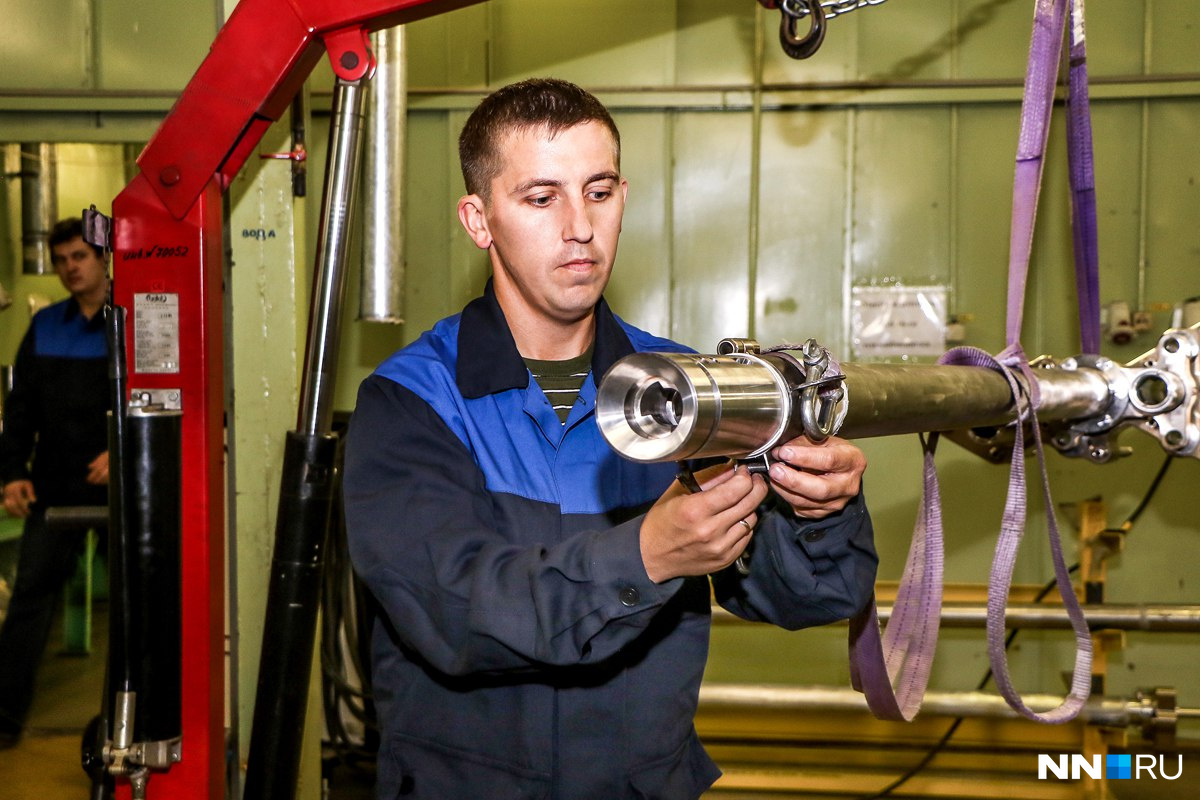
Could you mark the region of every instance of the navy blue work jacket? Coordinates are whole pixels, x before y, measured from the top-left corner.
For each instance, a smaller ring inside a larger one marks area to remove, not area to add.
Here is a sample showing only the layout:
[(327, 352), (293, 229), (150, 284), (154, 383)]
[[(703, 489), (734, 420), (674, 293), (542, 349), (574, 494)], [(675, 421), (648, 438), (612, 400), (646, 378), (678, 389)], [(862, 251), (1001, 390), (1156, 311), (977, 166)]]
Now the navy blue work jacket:
[[(344, 486), (349, 545), (355, 567), (383, 609), (374, 633), (373, 687), (382, 729), (377, 796), (447, 800), (697, 798), (720, 774), (696, 737), (693, 720), (708, 650), (711, 594), (705, 577), (650, 582), (640, 557), (639, 532), (644, 513), (673, 480), (673, 465), (627, 462), (605, 443), (594, 420), (597, 375), (632, 351), (684, 351), (682, 346), (627, 325), (599, 302), (592, 369), (564, 425), (526, 369), (489, 284), (486, 294), (385, 361), (362, 385), (348, 434)], [(876, 561), (866, 509), (858, 499), (839, 515), (808, 525), (784, 513), (767, 513), (758, 527), (749, 577), (728, 569), (713, 579), (718, 601), (737, 614), (797, 628), (849, 617), (866, 603), (873, 585)]]
[(110, 406), (107, 344), (102, 313), (97, 313), (90, 319), (84, 317), (75, 299), (70, 297), (42, 309), (34, 317), (22, 340), (14, 366), (13, 387), (5, 403), (3, 433), (0, 437), (0, 482), (22, 479), (32, 479), (40, 508), (67, 505), (106, 505), (107, 486), (87, 484), (88, 464), (107, 449), (107, 412)]

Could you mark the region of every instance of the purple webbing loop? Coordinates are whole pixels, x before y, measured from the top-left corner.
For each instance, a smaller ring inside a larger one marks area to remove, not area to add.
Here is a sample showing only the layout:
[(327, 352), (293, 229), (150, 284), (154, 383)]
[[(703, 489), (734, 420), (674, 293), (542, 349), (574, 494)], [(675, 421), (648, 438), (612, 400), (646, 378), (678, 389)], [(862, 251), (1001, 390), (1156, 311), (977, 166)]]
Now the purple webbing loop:
[(923, 496), (904, 571), (897, 592), (890, 621), (881, 635), (874, 595), (866, 608), (850, 621), (849, 644), (852, 687), (864, 694), (872, 714), (881, 719), (911, 721), (919, 711), (928, 682), (937, 645), (941, 610), (944, 555), (940, 501), (934, 455), (939, 434), (934, 432), (926, 439), (921, 437), (924, 454), (924, 477)]
[[(1045, 464), (1045, 458), (1036, 413), (1039, 402), (1038, 387), (1020, 343), (1023, 307), (1043, 161), (1067, 16), (1067, 0), (1037, 0), (1022, 110), (1015, 177), (1010, 254), (1007, 330), (1007, 346), (995, 362), (1010, 383), (1018, 410), (1008, 495), (989, 582), (987, 630), (990, 662), (998, 689), (1012, 708), (1031, 720), (1042, 722), (1064, 722), (1076, 717), (1089, 695), (1093, 644), (1065, 565)], [(1008, 672), (1005, 640), (1005, 615), (1017, 552), (1025, 529), (1027, 501), (1024, 465), (1024, 418), (1027, 413), (1041, 472), (1049, 541), (1057, 585), (1077, 640), (1075, 663), (1070, 691), (1060, 706), (1042, 714), (1029, 709), (1013, 686)], [(1086, 126), (1087, 158), (1072, 161), (1072, 187), (1081, 186), (1085, 194), (1073, 193), (1073, 201), (1086, 202), (1091, 175), (1090, 124)], [(1071, 0), (1072, 56), (1082, 58), (1084, 41), (1082, 0)], [(964, 358), (973, 362), (987, 355), (950, 351), (942, 361)], [(1077, 287), (1082, 278), (1089, 255), (1076, 253)], [(1074, 150), (1083, 127), (1073, 122), (1069, 150)], [(1087, 316), (1083, 304), (1093, 302), (1090, 288), (1080, 298), (1081, 321)], [(1022, 385), (1013, 373), (1014, 367), (1022, 375), (1029, 394), (1022, 409)], [(1087, 234), (1079, 234), (1080, 208), (1076, 208), (1076, 239)], [(1086, 98), (1086, 80), (1076, 82), (1077, 90), (1081, 85)], [(1084, 335), (1092, 335), (1084, 322)]]
[[(1045, 458), (1036, 416), (1038, 401), (1037, 383), (1025, 358), (1018, 352), (1006, 358), (992, 356), (977, 348), (961, 347), (947, 352), (938, 363), (989, 367), (1003, 374), (1008, 381), (1018, 412), (1006, 504), (989, 579), (987, 629), (989, 660), (997, 687), (1010, 706), (1027, 719), (1048, 723), (1066, 722), (1074, 718), (1083, 707), (1090, 693), (1092, 655), (1092, 641), (1065, 563), (1046, 470)], [(1062, 705), (1043, 713), (1035, 712), (1026, 705), (1011, 682), (1007, 661), (1005, 616), (1017, 553), (1025, 531), (1027, 500), (1024, 461), (1024, 430), (1027, 423), (1032, 432), (1042, 477), (1042, 487), (1047, 519), (1047, 532), (1057, 586), (1073, 630), (1076, 642), (1075, 663), (1070, 690)]]
[[(1014, 181), (1005, 349), (996, 357), (976, 348), (955, 348), (945, 354), (938, 363), (989, 367), (1002, 373), (1009, 383), (1017, 413), (1015, 438), (1005, 510), (989, 580), (987, 632), (989, 657), (996, 684), (1010, 706), (1028, 719), (1050, 723), (1070, 721), (1080, 712), (1090, 693), (1092, 642), (1063, 557), (1036, 412), (1040, 402), (1039, 387), (1020, 342), (1024, 300), (1047, 139), (1064, 34), (1067, 0), (1037, 0), (1024, 93)], [(919, 710), (936, 644), (941, 605), (943, 536), (934, 457), (937, 433), (922, 441), (925, 469), (922, 504), (891, 620), (881, 638), (874, 596), (867, 608), (850, 621), (851, 676), (854, 687), (864, 693), (873, 715), (883, 719), (911, 720)], [(1056, 582), (1075, 635), (1076, 657), (1070, 690), (1062, 705), (1041, 714), (1028, 708), (1011, 682), (1005, 646), (1005, 616), (1017, 553), (1025, 530), (1027, 500), (1024, 461), (1024, 426), (1031, 429), (1041, 471), (1049, 540)], [(1082, 339), (1085, 352), (1098, 351), (1099, 325), (1094, 185), (1083, 34), (1083, 0), (1071, 0), (1072, 26), (1070, 147), (1074, 237)]]

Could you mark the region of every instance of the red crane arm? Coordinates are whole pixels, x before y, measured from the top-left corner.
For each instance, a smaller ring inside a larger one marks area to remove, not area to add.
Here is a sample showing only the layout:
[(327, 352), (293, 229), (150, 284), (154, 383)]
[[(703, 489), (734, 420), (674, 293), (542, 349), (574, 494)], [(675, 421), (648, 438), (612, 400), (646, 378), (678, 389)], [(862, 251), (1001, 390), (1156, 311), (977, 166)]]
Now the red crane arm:
[(210, 179), (216, 175), (224, 191), (271, 123), (283, 114), (326, 48), (338, 76), (353, 79), (368, 74), (373, 67), (364, 34), (474, 4), (477, 0), (241, 0), (218, 34), (208, 54), (137, 161), (158, 197), (176, 219), (182, 219)]

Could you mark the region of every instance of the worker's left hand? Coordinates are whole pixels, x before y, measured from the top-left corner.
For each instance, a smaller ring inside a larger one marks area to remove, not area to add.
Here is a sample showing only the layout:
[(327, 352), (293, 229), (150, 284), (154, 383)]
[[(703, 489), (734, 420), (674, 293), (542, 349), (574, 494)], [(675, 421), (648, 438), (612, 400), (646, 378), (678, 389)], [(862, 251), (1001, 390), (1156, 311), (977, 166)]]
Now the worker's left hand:
[(108, 452), (104, 451), (91, 462), (88, 464), (88, 474), (86, 478), (87, 483), (95, 485), (106, 485), (109, 481), (109, 461)]
[(820, 519), (841, 510), (860, 492), (862, 476), (867, 464), (865, 455), (857, 447), (838, 437), (831, 437), (819, 443), (812, 442), (802, 435), (772, 450), (772, 457), (775, 461), (770, 468), (769, 474), (774, 491), (790, 505), (797, 516), (810, 519)]

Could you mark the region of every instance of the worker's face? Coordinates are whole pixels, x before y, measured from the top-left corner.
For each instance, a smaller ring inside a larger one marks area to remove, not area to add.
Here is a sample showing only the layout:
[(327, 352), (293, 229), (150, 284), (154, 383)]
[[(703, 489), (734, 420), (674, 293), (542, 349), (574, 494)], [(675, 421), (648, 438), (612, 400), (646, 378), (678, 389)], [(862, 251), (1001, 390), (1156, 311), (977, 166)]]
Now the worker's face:
[(491, 197), (486, 203), (477, 195), (464, 196), (459, 204), (459, 218), (478, 246), (489, 251), (496, 292), (511, 325), (549, 321), (570, 324), (588, 317), (608, 282), (616, 254), (628, 183), (619, 176), (614, 138), (604, 125), (590, 121), (564, 130), (551, 137), (545, 128), (509, 132), (500, 145), (504, 166), (491, 183)]
[(94, 249), (78, 236), (64, 243), (53, 245), (51, 249), (52, 264), (62, 284), (74, 296), (94, 296), (102, 294), (106, 285), (107, 265), (104, 259), (97, 255)]

